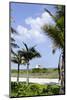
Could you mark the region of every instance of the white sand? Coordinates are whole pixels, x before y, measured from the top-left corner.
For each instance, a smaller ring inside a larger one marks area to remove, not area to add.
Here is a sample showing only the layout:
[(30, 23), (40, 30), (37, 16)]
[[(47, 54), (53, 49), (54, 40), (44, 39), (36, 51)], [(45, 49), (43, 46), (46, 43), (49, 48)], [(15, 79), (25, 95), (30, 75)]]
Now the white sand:
[[(57, 79), (50, 79), (38, 78), (29, 78), (29, 82), (42, 84), (59, 84), (59, 80)], [(11, 77), (11, 81), (15, 82), (16, 80), (17, 82), (17, 78), (15, 77)], [(19, 78), (20, 83), (21, 82), (26, 81), (26, 78)]]

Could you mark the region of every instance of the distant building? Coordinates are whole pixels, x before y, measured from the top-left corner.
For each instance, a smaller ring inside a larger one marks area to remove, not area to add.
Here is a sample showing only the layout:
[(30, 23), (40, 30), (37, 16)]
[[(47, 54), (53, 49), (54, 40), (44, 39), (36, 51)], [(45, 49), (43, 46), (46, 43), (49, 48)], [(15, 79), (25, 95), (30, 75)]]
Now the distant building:
[(36, 65), (36, 68), (44, 68), (40, 65)]

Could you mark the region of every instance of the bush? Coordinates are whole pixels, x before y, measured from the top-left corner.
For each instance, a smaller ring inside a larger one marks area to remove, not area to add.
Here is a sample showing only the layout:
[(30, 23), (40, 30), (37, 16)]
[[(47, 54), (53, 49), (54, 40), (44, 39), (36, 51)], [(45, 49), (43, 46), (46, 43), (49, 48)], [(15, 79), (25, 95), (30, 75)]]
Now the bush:
[(48, 70), (45, 68), (41, 68), (43, 69), (38, 68), (34, 68), (33, 70), (32, 68), (32, 73), (44, 73)]
[(34, 84), (30, 85), (29, 87), (31, 91), (32, 93), (33, 91), (33, 95), (39, 95), (41, 91), (40, 87), (38, 85)]
[(54, 95), (58, 95), (59, 93), (59, 89), (61, 88), (57, 85), (48, 85), (47, 88), (49, 93), (51, 91)]
[(13, 92), (17, 92), (18, 91), (18, 87), (17, 89), (18, 85), (16, 82), (11, 82), (11, 91)]
[(26, 84), (26, 82), (19, 82), (19, 84), (18, 84), (15, 82), (11, 82), (11, 97), (15, 97), (28, 96), (33, 96), (46, 95), (55, 95), (59, 94), (59, 86), (57, 85), (42, 85), (34, 83), (29, 83), (29, 85)]
[(48, 92), (47, 88), (43, 88), (42, 91), (42, 93), (47, 93)]
[(58, 68), (54, 68), (53, 71), (58, 71)]

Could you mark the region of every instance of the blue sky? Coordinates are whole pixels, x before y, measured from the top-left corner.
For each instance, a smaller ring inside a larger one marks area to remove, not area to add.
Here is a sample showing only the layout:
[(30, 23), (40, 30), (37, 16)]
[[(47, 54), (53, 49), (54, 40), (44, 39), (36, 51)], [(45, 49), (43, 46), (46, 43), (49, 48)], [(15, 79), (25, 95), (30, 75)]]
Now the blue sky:
[[(55, 54), (52, 54), (52, 43), (51, 39), (48, 38), (45, 34), (41, 28), (44, 24), (55, 24), (53, 20), (49, 15), (48, 13), (44, 12), (44, 8), (47, 8), (50, 12), (51, 10), (51, 13), (55, 14), (56, 11), (53, 5), (47, 5), (31, 4), (15, 3), (11, 3), (11, 18), (13, 18), (12, 22), (11, 20), (11, 24), (19, 33), (19, 35), (17, 36), (14, 35), (14, 37), (16, 41), (16, 42), (21, 48), (25, 48), (24, 47), (22, 43), (22, 41), (23, 41), (28, 44), (29, 48), (30, 47), (34, 45), (37, 45), (36, 48), (40, 53), (42, 57), (40, 58), (36, 58), (31, 61), (30, 62), (30, 68), (35, 68), (35, 66), (39, 64), (43, 67), (50, 68), (56, 68), (58, 66), (58, 62), (59, 56), (61, 51), (58, 49), (57, 49)], [(17, 65), (13, 63), (11, 64), (11, 68), (17, 68)], [(26, 69), (26, 66), (23, 66), (23, 65), (19, 68)]]

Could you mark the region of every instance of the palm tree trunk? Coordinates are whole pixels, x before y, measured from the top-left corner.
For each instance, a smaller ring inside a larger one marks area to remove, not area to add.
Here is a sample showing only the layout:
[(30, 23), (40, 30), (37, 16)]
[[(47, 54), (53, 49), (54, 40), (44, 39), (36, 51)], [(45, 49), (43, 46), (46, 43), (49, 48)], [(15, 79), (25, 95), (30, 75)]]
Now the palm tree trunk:
[(61, 75), (60, 73), (61, 77), (60, 75), (61, 82), (60, 93), (60, 94), (64, 94), (65, 90), (65, 77), (64, 70), (65, 70), (64, 66), (65, 68), (64, 63), (64, 54), (62, 54), (62, 56), (60, 57), (62, 57), (61, 61), (61, 65), (60, 68), (61, 66), (60, 71)]
[(63, 54), (62, 58), (63, 62), (62, 63), (64, 71), (63, 76), (63, 77), (64, 81), (63, 79), (64, 83), (63, 81), (64, 92), (65, 94), (65, 62), (64, 51)]
[(62, 56), (62, 66), (61, 71), (62, 69), (61, 74), (61, 82), (62, 90), (62, 94), (64, 94), (65, 90), (65, 72), (64, 74), (65, 69), (64, 66), (65, 68), (64, 63), (64, 53)]
[(60, 69), (61, 71), (60, 67), (61, 69), (60, 65), (61, 55), (60, 53), (59, 59), (58, 68), (59, 80), (60, 82), (61, 78), (61, 76)]
[(18, 70), (17, 79), (17, 83), (19, 83), (19, 68), (20, 64), (18, 64)]
[(27, 63), (27, 86), (29, 83), (29, 63)]

